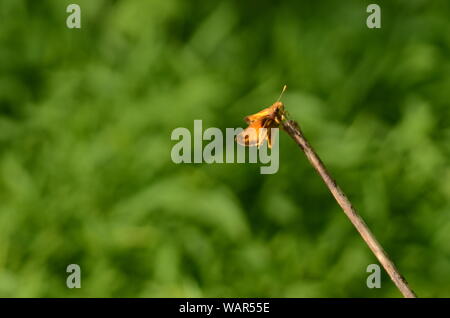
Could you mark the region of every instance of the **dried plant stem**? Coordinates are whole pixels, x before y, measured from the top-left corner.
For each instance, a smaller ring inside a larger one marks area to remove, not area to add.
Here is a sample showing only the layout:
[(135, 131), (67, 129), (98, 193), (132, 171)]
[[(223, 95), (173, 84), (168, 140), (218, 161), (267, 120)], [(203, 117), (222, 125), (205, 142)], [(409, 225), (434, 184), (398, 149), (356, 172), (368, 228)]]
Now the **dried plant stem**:
[(358, 231), (366, 243), (382, 265), (403, 296), (407, 298), (416, 298), (415, 294), (410, 288), (406, 280), (400, 273), (375, 237), (371, 232), (363, 220), (356, 211), (349, 200), (331, 176), (318, 156), (303, 135), (297, 123), (291, 120), (285, 120), (282, 124), (283, 129), (290, 135), (303, 151), (310, 162), (320, 175), (328, 188), (344, 212)]

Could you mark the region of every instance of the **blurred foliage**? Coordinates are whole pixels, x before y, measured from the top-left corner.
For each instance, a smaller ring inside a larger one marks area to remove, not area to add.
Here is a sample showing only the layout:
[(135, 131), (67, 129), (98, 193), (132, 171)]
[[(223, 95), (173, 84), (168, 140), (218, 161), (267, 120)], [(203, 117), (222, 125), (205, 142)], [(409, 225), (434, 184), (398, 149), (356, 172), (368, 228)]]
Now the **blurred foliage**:
[[(65, 27), (67, 1), (1, 0), (0, 11), (0, 296), (17, 297), (395, 297), (401, 296), (383, 271), (381, 289), (366, 288), (366, 266), (377, 262), (296, 145), (282, 133), (279, 173), (261, 176), (258, 164), (175, 164), (170, 160), (171, 132), (175, 127), (193, 127), (193, 119), (202, 119), (204, 127), (243, 127), (243, 117), (273, 103), (284, 83), (290, 86), (283, 100), (325, 163), (419, 296), (450, 297), (450, 61), (450, 2), (417, 0), (377, 1), (382, 9), (382, 29), (366, 28), (368, 1), (199, 1), (165, 0), (136, 1), (77, 0), (82, 9), (82, 28), (78, 30)], [(72, 263), (81, 264), (82, 289), (66, 288), (66, 266)]]

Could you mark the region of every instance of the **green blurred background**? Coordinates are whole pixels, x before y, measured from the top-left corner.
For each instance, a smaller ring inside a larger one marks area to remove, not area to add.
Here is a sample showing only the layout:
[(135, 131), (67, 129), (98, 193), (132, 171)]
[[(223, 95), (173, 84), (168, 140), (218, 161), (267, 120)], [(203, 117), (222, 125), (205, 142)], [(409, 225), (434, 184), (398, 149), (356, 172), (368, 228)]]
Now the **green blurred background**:
[[(122, 1), (90, 0), (66, 1), (0, 0), (0, 297), (401, 297), (383, 270), (381, 289), (366, 288), (366, 266), (377, 262), (297, 146), (284, 132), (281, 136), (280, 170), (274, 175), (260, 175), (258, 164), (174, 164), (170, 158), (172, 130), (177, 127), (193, 128), (193, 119), (203, 119), (203, 127), (244, 127), (243, 117), (270, 105), (277, 98), (283, 84), (289, 87), (283, 99), (292, 117), (300, 122), (303, 131), (414, 290), (422, 297), (450, 297), (450, 61), (450, 2), (417, 0), (376, 1), (381, 7), (382, 29), (366, 28), (366, 6), (373, 1), (188, 1), (180, 0)], [(66, 28), (66, 5), (75, 2), (81, 6), (82, 29)], [(81, 289), (66, 288), (66, 267), (73, 262), (82, 266)]]

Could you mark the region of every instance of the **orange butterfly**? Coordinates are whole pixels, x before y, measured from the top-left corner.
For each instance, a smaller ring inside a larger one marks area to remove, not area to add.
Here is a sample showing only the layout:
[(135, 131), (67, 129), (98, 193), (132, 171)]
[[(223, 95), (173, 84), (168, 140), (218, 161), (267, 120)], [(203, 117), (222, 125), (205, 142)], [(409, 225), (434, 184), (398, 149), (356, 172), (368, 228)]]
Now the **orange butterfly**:
[(271, 148), (272, 144), (271, 128), (275, 128), (279, 126), (280, 122), (285, 119), (285, 113), (284, 104), (279, 101), (287, 87), (286, 85), (285, 85), (277, 101), (271, 106), (262, 110), (256, 114), (250, 115), (243, 119), (250, 125), (238, 135), (236, 137), (236, 141), (243, 146), (256, 146), (260, 147), (267, 138), (269, 148)]

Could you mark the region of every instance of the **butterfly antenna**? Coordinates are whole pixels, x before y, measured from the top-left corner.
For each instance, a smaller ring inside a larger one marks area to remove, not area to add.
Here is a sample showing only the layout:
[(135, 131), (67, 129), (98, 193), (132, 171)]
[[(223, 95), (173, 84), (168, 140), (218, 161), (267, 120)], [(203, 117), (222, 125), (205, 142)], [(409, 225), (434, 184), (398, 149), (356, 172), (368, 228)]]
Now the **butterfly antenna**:
[(281, 101), (280, 100), (283, 94), (287, 88), (287, 85), (284, 85), (281, 93), (278, 99), (277, 100), (277, 101)]

